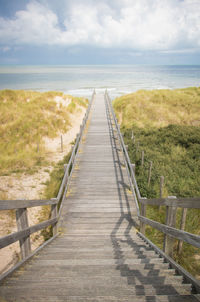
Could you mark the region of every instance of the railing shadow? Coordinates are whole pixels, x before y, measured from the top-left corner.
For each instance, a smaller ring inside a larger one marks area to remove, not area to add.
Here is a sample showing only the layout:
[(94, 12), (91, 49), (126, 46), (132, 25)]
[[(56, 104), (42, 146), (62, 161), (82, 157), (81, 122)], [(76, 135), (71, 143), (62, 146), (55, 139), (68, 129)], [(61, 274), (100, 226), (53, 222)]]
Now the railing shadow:
[[(116, 270), (119, 270), (121, 276), (127, 279), (127, 284), (134, 286), (137, 295), (145, 295), (145, 285), (149, 285), (153, 287), (156, 295), (170, 293), (170, 295), (177, 295), (178, 293), (174, 286), (166, 284), (165, 283), (166, 276), (159, 276), (160, 271), (147, 255), (144, 254), (143, 251), (153, 251), (153, 249), (145, 244), (145, 242), (139, 241), (135, 241), (132, 237), (134, 234), (134, 229), (137, 225), (132, 216), (129, 201), (132, 197), (127, 195), (127, 190), (129, 187), (125, 178), (125, 174), (122, 167), (123, 163), (120, 152), (119, 144), (115, 136), (108, 106), (105, 99), (106, 112), (109, 130), (110, 140), (115, 171), (120, 210), (120, 216), (113, 229), (110, 235), (111, 242), (112, 242), (114, 257), (116, 265)], [(140, 270), (136, 268), (137, 264), (129, 265), (124, 251), (128, 249), (135, 255), (137, 260), (140, 259), (139, 263), (143, 264), (143, 269), (147, 271), (143, 275)], [(156, 301), (156, 296), (151, 296), (151, 302)], [(121, 233), (125, 224), (127, 228)], [(155, 282), (159, 277), (159, 284)], [(148, 297), (146, 297), (146, 301), (150, 301)], [(134, 201), (132, 201), (133, 205)]]

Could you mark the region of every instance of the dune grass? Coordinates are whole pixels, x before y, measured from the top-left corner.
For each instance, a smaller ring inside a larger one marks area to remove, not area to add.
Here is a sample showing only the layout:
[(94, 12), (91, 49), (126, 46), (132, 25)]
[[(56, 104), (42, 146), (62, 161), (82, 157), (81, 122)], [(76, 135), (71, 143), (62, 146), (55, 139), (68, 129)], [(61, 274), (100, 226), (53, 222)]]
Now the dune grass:
[[(191, 197), (200, 196), (200, 92), (200, 88), (192, 88), (169, 90), (139, 91), (135, 93), (115, 99), (113, 102), (115, 112), (120, 123), (125, 142), (128, 146), (128, 151), (131, 161), (136, 164), (136, 176), (141, 195), (148, 198), (155, 198), (160, 196), (160, 175), (165, 177), (163, 197), (171, 195), (186, 197)], [(177, 255), (177, 241), (174, 247), (174, 258), (182, 265), (194, 275), (198, 276), (200, 271), (200, 264), (197, 256), (200, 250), (183, 243), (183, 250), (181, 255)], [(186, 231), (200, 235), (200, 210), (189, 209), (187, 214)], [(165, 207), (157, 207), (147, 206), (147, 217), (165, 224)], [(146, 232), (147, 236), (162, 249), (163, 234), (147, 225)], [(147, 182), (150, 163), (151, 160), (153, 164), (151, 181), (149, 187)], [(178, 209), (177, 216), (177, 229), (180, 225), (181, 209)], [(141, 165), (141, 155), (142, 149), (144, 152), (144, 166)], [(132, 138), (132, 130), (134, 134), (134, 141)]]
[(120, 97), (114, 100), (113, 104), (115, 109), (116, 114), (122, 126), (130, 128), (134, 125), (143, 128), (163, 127), (170, 124), (187, 125), (200, 126), (200, 87), (193, 87), (189, 88), (172, 90), (155, 90), (149, 91), (141, 90), (135, 93)]
[[(43, 137), (55, 138), (59, 131), (65, 133), (70, 127), (70, 114), (74, 114), (81, 107), (87, 107), (88, 101), (83, 98), (78, 98), (66, 95), (61, 92), (53, 92), (53, 91), (42, 93), (33, 91), (15, 90), (2, 90), (0, 93), (0, 135), (1, 139), (0, 150), (1, 157), (0, 158), (0, 175), (7, 175), (19, 172), (33, 173), (42, 165), (47, 164), (45, 157), (45, 147), (43, 143)], [(66, 107), (61, 103), (57, 104), (55, 98), (60, 96), (61, 98), (71, 100), (70, 104)]]

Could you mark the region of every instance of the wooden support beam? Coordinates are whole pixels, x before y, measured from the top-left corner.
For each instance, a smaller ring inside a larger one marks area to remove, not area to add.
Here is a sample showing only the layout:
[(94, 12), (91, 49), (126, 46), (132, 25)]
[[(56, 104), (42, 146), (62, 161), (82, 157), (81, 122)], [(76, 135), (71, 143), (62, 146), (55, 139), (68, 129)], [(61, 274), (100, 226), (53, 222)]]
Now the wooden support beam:
[[(145, 204), (141, 204), (141, 216), (146, 217), (146, 205)], [(142, 221), (140, 221), (140, 231), (144, 236), (145, 234), (145, 223)]]
[[(176, 215), (177, 207), (175, 206), (167, 206), (166, 209), (166, 225), (171, 227), (175, 228), (176, 224)], [(173, 258), (174, 239), (172, 236), (168, 235), (165, 234), (164, 238), (163, 249), (165, 253), (169, 256)], [(175, 196), (171, 196), (172, 199), (176, 198)]]
[[(164, 176), (160, 176), (160, 198), (163, 198), (163, 194), (164, 182)], [(159, 204), (159, 212), (161, 208), (161, 207)]]
[[(51, 219), (53, 219), (57, 217), (57, 203), (56, 205), (52, 205), (51, 208)], [(53, 228), (53, 236), (55, 236), (56, 235), (58, 231), (57, 227), (57, 223), (55, 223), (52, 228)], [(55, 198), (50, 199), (53, 200), (55, 200)]]
[(148, 187), (150, 184), (152, 171), (152, 166), (153, 164), (151, 160), (150, 162), (149, 168), (148, 179)]
[(144, 150), (142, 150), (141, 153), (141, 165), (143, 168), (144, 164)]
[[(28, 223), (27, 208), (16, 209), (16, 219), (18, 231), (21, 231), (29, 227)], [(21, 255), (22, 259), (25, 259), (31, 253), (31, 249), (30, 236), (28, 235), (26, 236), (25, 236), (19, 240), (20, 245)]]
[[(184, 232), (185, 228), (187, 213), (187, 208), (183, 208), (182, 210), (181, 221), (180, 226), (180, 230), (183, 230)], [(178, 254), (181, 254), (182, 251), (183, 241), (179, 240), (177, 250)]]
[(164, 182), (164, 176), (160, 176), (160, 198), (163, 198), (163, 194)]

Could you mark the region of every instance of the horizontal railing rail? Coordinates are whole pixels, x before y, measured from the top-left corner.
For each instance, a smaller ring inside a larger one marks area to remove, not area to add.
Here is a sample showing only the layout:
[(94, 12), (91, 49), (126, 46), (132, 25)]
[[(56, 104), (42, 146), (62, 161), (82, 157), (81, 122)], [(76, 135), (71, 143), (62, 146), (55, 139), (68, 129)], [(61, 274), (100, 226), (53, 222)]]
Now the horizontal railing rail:
[(142, 204), (148, 205), (165, 206), (174, 206), (182, 208), (187, 208), (200, 209), (200, 199), (199, 197), (189, 198), (183, 198), (178, 197), (174, 198), (153, 198), (155, 199), (140, 198), (139, 201)]
[[(197, 292), (200, 292), (200, 282), (198, 281), (186, 271), (172, 259), (173, 254), (174, 238), (180, 240), (179, 243), (185, 242), (190, 244), (200, 249), (200, 236), (184, 231), (183, 227), (186, 217), (186, 213), (187, 208), (200, 209), (200, 197), (187, 198), (183, 198), (174, 196), (170, 196), (166, 198), (160, 198), (148, 199), (141, 196), (140, 191), (138, 186), (133, 168), (133, 165), (130, 160), (120, 129), (116, 116), (113, 109), (111, 100), (106, 90), (105, 95), (105, 99), (109, 107), (120, 144), (124, 157), (130, 183), (130, 188), (133, 194), (136, 206), (138, 218), (140, 221), (140, 236), (155, 248), (158, 253), (160, 250), (160, 255), (163, 257), (185, 277), (188, 281), (192, 283)], [(166, 206), (166, 224), (159, 223), (146, 217), (146, 205)], [(163, 252), (150, 241), (150, 240), (145, 237), (145, 225), (148, 225), (164, 233), (165, 234), (163, 246)], [(182, 208), (182, 218), (184, 221), (181, 220), (182, 230), (176, 228), (176, 214), (177, 208)]]
[[(19, 240), (22, 260), (21, 263), (25, 261), (35, 254), (35, 253), (31, 251), (30, 235), (36, 232), (46, 228), (49, 226), (52, 226), (53, 232), (53, 237), (48, 240), (50, 241), (57, 236), (58, 228), (57, 226), (61, 213), (63, 201), (65, 198), (67, 191), (71, 174), (73, 170), (75, 159), (79, 149), (80, 142), (82, 138), (83, 134), (89, 115), (92, 103), (94, 98), (95, 90), (88, 105), (88, 106), (79, 131), (77, 135), (75, 143), (71, 151), (71, 155), (68, 163), (64, 167), (64, 174), (58, 193), (56, 197), (49, 200), (0, 200), (0, 210), (16, 210), (17, 231), (13, 233), (0, 238), (0, 248), (3, 248)], [(45, 221), (35, 225), (31, 226), (28, 225), (28, 221), (27, 208), (36, 207), (39, 206), (51, 206), (51, 218)], [(8, 274), (4, 273), (0, 278), (1, 281)], [(9, 273), (10, 273), (19, 265), (17, 264)], [(47, 244), (45, 241), (41, 247)]]
[(0, 200), (0, 210), (9, 210), (25, 208), (38, 207), (36, 206), (52, 205), (57, 204), (57, 200), (50, 199), (52, 200)]

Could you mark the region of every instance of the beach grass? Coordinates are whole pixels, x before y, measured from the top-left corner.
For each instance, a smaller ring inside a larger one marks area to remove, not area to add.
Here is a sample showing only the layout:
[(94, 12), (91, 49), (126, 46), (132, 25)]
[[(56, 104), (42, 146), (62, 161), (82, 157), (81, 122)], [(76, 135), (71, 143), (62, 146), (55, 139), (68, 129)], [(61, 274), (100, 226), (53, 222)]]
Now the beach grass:
[[(70, 126), (70, 114), (73, 114), (81, 106), (86, 108), (88, 104), (88, 100), (65, 95), (61, 92), (56, 92), (52, 91), (43, 93), (34, 91), (16, 90), (2, 90), (0, 93), (0, 135), (1, 139), (0, 150), (1, 155), (0, 160), (0, 175), (8, 175), (12, 173), (24, 172), (29, 173), (35, 173), (40, 165), (47, 165), (45, 146), (43, 140), (44, 137), (52, 138), (56, 137), (58, 133), (67, 131)], [(59, 103), (55, 101), (58, 97), (69, 102), (68, 106), (63, 105), (62, 101)]]

